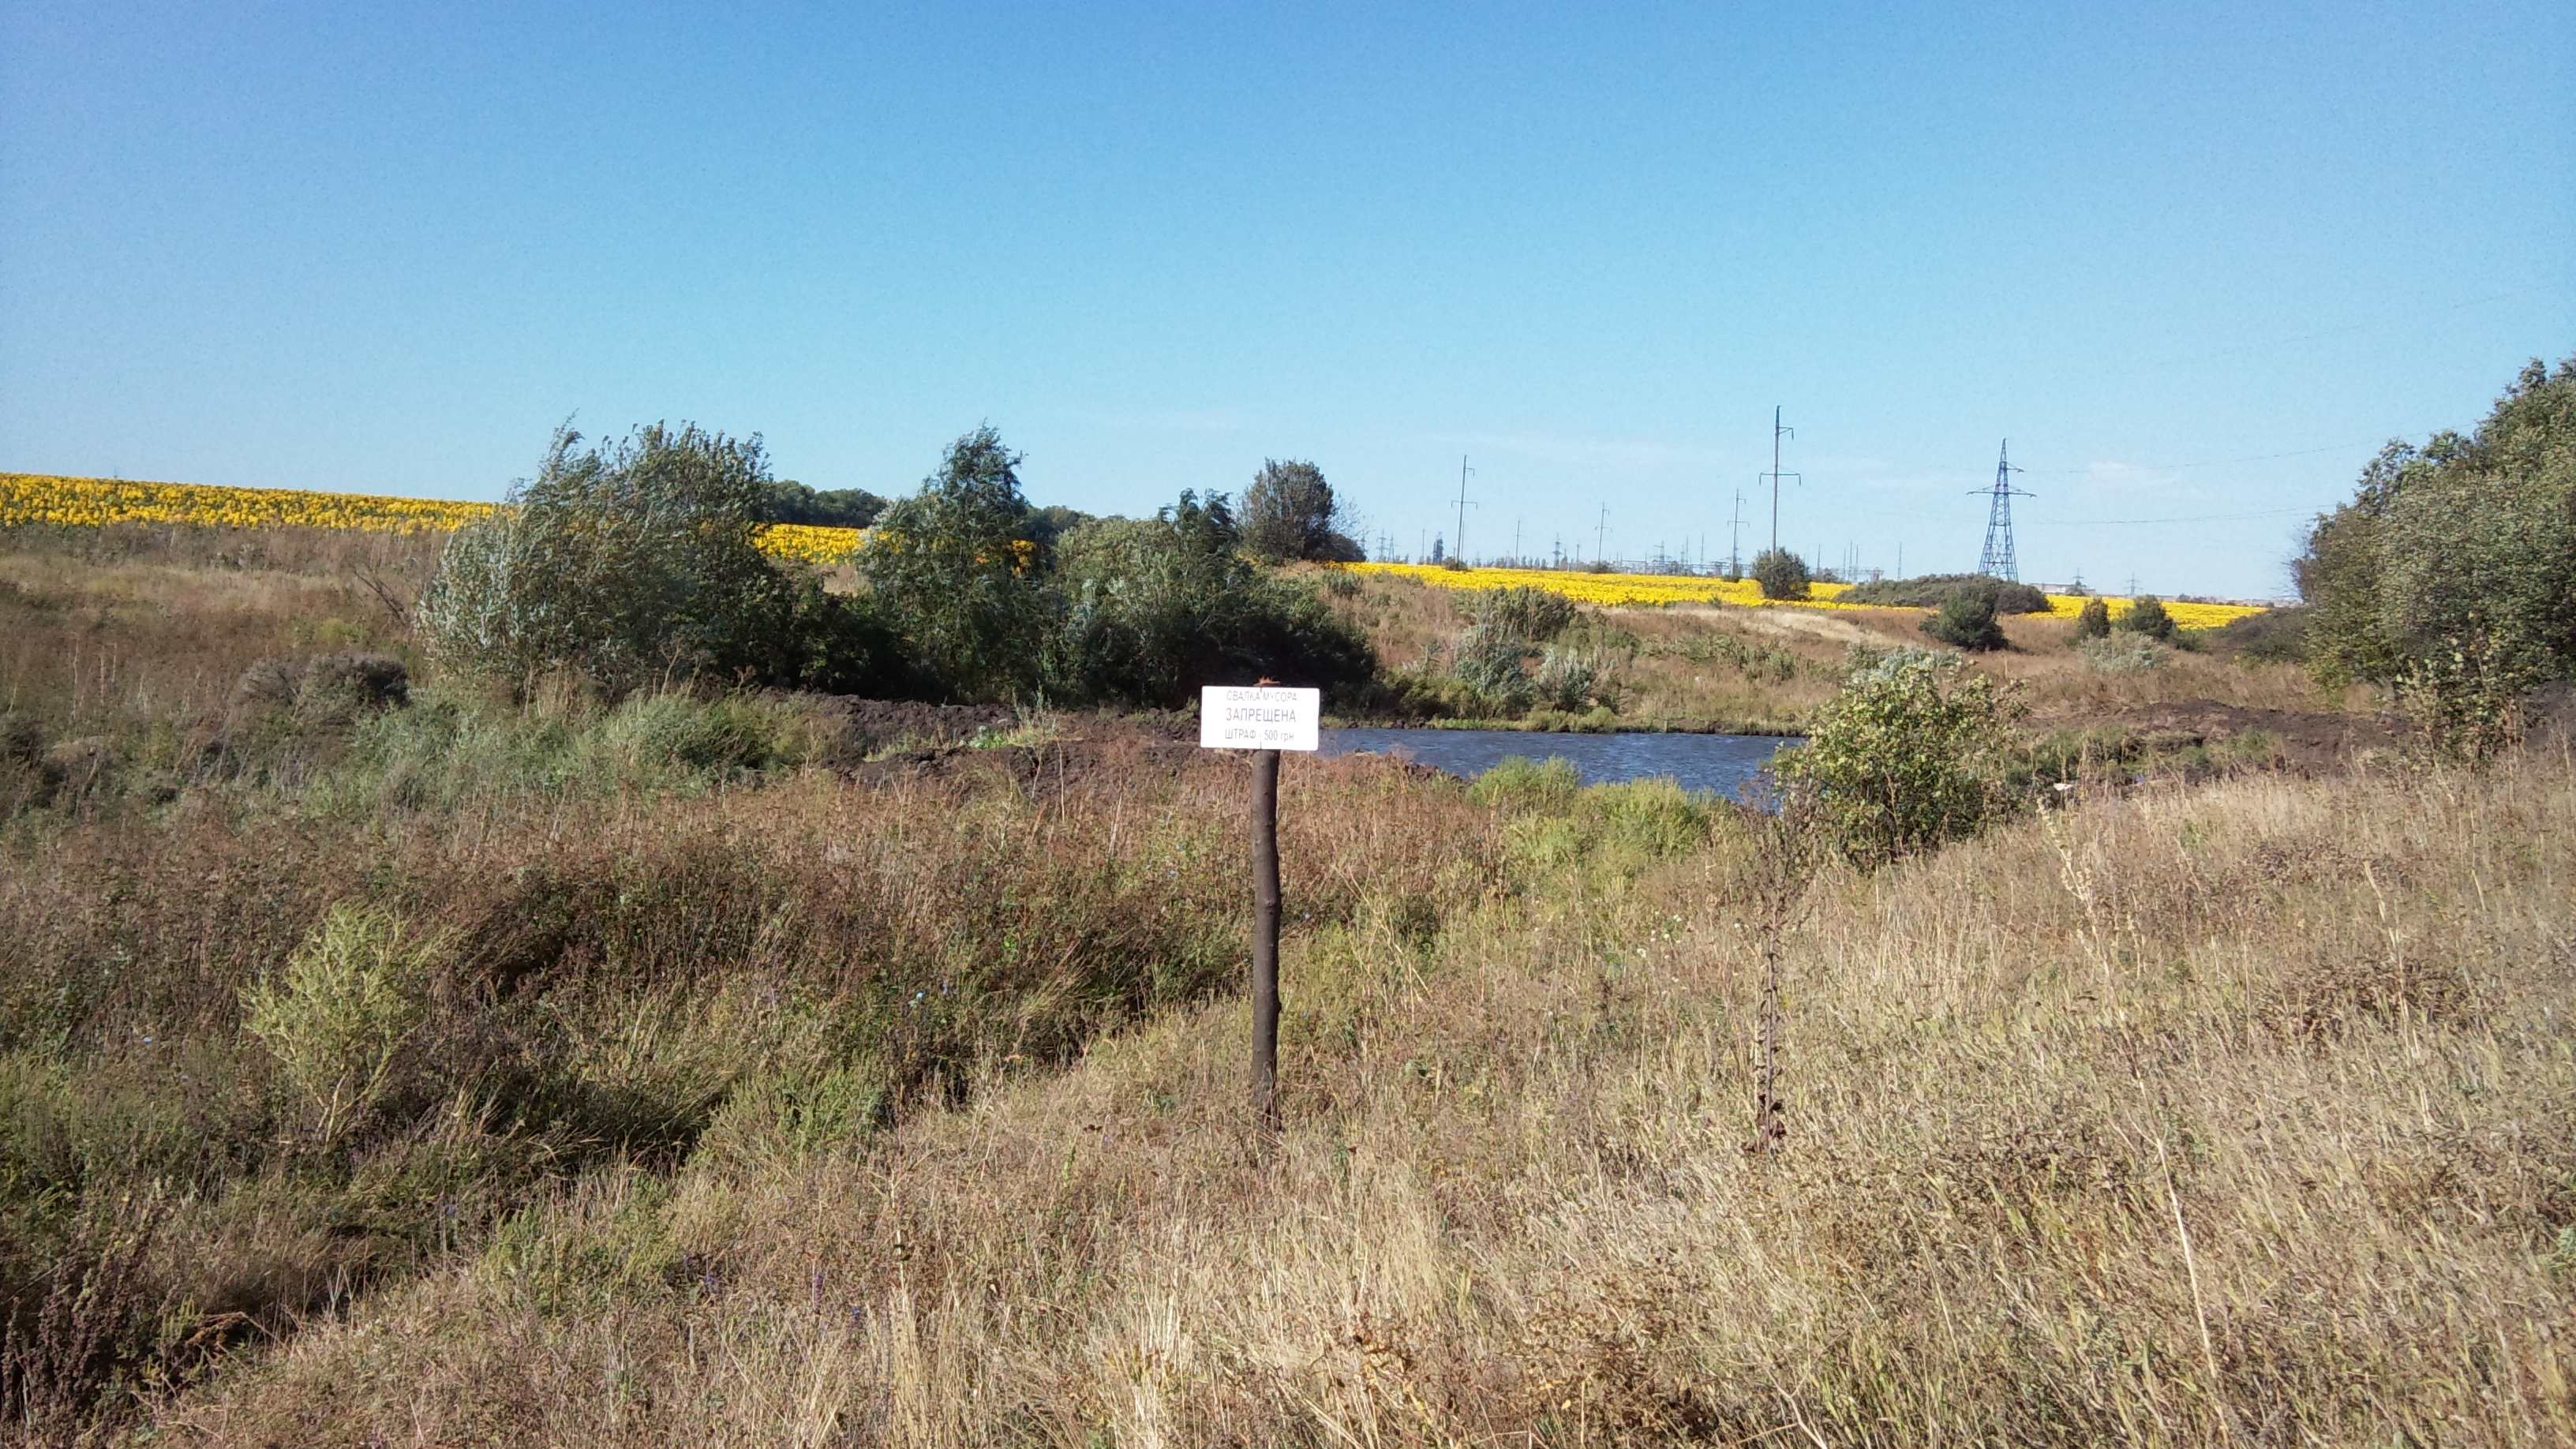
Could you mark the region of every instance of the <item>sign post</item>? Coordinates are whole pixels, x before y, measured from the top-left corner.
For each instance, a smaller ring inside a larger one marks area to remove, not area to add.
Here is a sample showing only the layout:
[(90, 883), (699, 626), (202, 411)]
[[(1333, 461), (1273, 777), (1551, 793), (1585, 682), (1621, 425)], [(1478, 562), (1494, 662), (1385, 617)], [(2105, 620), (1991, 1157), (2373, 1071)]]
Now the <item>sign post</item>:
[(1251, 687), (1208, 686), (1202, 690), (1201, 747), (1252, 750), (1254, 771), (1249, 813), (1253, 883), (1251, 1088), (1256, 1115), (1264, 1128), (1275, 1133), (1281, 1126), (1277, 1097), (1277, 1034), (1280, 1011), (1277, 959), (1281, 898), (1276, 829), (1277, 788), (1281, 750), (1315, 752), (1319, 746), (1320, 696), (1317, 690), (1274, 687), (1267, 684)]

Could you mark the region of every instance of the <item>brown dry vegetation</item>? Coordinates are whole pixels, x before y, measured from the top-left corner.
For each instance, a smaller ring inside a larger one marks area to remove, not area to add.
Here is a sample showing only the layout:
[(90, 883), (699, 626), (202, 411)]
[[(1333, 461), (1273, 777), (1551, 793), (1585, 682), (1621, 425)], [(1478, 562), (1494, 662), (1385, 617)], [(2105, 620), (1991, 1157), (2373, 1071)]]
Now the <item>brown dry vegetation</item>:
[[(1587, 610), (1576, 641), (1606, 649), (1616, 657), (1617, 709), (1622, 727), (1789, 730), (1836, 691), (1848, 649), (1855, 644), (1941, 649), (1921, 633), (1922, 610), (1750, 608), (1713, 604)], [(2265, 663), (2175, 650), (2161, 668), (2107, 674), (2091, 667), (2072, 649), (2072, 621), (2031, 617), (2005, 618), (2011, 649), (1972, 657), (1977, 668), (2020, 684), (2035, 716), (2044, 726), (2074, 726), (2190, 702), (2300, 713), (2367, 711), (2374, 703), (2367, 689), (2320, 691), (2294, 663)], [(1420, 667), (1433, 643), (1451, 643), (1468, 624), (1457, 593), (1399, 575), (1361, 575), (1336, 600), (1338, 610), (1368, 631), (1390, 669)]]
[[(175, 789), (69, 792), (0, 824), (0, 1371), (18, 1435), (228, 1443), (1439, 1444), (1771, 1443), (2552, 1444), (2576, 1437), (2576, 904), (2576, 761), (2534, 751), (2490, 773), (2242, 773), (2102, 794), (1874, 875), (1830, 869), (1775, 923), (1756, 822), (1654, 784), (1581, 791), (1538, 771), (1467, 785), (1381, 762), (1296, 760), (1285, 774), (1287, 1136), (1264, 1141), (1244, 1113), (1242, 765), (1172, 747), (1152, 727), (1026, 722), (991, 749), (853, 765), (810, 703), (645, 696), (614, 710), (565, 694), (511, 708), (429, 684), (407, 711), (313, 725), (296, 769), (200, 768)], [(134, 533), (20, 536), (0, 558), (0, 654), (13, 712), (180, 774), (226, 731), (233, 676), (255, 657), (383, 647), (429, 556), (389, 540)], [(1628, 719), (1782, 718), (1822, 700), (1851, 641), (1917, 642), (1908, 611), (1623, 610), (1585, 626), (1625, 640)], [(398, 1045), (354, 1111), (292, 1062), (273, 992), (356, 921), (403, 925), (386, 1002), (314, 997), (303, 1026), (343, 1045), (393, 1021)], [(2320, 708), (2289, 676), (2193, 656), (2142, 676), (2095, 676), (2030, 620), (1989, 667), (2076, 712), (2207, 700)], [(1776, 1157), (1750, 1156), (1761, 953), (1783, 950), (1788, 1135)], [(1440, 591), (1373, 581), (1349, 596), (1397, 663), (1464, 623)]]
[[(2559, 1443), (2576, 1431), (2576, 1139), (2567, 1011), (2576, 971), (2576, 775), (2562, 758), (2491, 775), (2305, 781), (2265, 776), (2095, 801), (1880, 875), (1823, 878), (1788, 935), (1788, 1140), (1776, 1160), (1747, 1156), (1754, 965), (1743, 836), (1664, 840), (1509, 801), (1439, 833), (1557, 867), (1428, 931), (1380, 896), (1298, 936), (1289, 965), (1288, 1137), (1271, 1150), (1246, 1131), (1237, 1005), (1176, 1009), (1100, 1042), (1066, 1074), (981, 1082), (969, 1099), (863, 1141), (698, 1153), (667, 1176), (606, 1164), (501, 1231), (178, 1405), (168, 1424), (223, 1443), (586, 1442), (1353, 1444), (1708, 1442)], [(1332, 820), (1289, 856), (1315, 872), (1374, 812), (1318, 770), (1290, 813)]]

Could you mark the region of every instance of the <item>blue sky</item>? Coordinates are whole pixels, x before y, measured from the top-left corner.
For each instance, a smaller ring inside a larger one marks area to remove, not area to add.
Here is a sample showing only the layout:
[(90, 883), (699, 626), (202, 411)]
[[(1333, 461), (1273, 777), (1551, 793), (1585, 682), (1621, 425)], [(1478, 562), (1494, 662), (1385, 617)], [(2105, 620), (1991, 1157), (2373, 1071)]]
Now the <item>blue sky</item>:
[(2380, 440), (2475, 422), (2525, 359), (2576, 351), (2576, 10), (2557, 0), (2456, 6), (1744, 7), (810, 7), (0, 4), (0, 468), (489, 499), (531, 468), (560, 420), (600, 434), (661, 417), (767, 437), (777, 472), (822, 487), (911, 488), (953, 437), (987, 420), (1023, 452), (1030, 495), (1095, 511), (1147, 512), (1185, 487), (1239, 490), (1265, 457), (1308, 457), (1400, 552), (1454, 526), (1460, 455), (1471, 462), (1468, 552), (1592, 548), (1603, 510), (1614, 555), (1724, 549), (1736, 491), (1763, 545), (1772, 407), (1794, 425), (1781, 542), (1806, 554), (1913, 572), (1975, 565), (1998, 441), (2012, 439), (2023, 577), (2238, 596), (2279, 594), (2304, 515), (2339, 498)]

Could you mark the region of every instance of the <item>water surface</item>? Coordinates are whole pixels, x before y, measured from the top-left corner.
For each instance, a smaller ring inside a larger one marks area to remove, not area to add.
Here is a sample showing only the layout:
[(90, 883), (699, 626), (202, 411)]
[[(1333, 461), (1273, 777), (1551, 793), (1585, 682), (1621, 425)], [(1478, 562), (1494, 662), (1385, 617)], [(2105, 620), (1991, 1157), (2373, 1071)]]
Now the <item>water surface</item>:
[(1479, 730), (1350, 728), (1322, 730), (1319, 753), (1328, 757), (1362, 751), (1395, 754), (1470, 779), (1514, 755), (1536, 760), (1559, 756), (1573, 763), (1585, 784), (1612, 783), (1659, 776), (1673, 778), (1684, 790), (1712, 792), (1739, 799), (1777, 749), (1800, 742), (1791, 738), (1713, 734), (1661, 733), (1582, 734)]

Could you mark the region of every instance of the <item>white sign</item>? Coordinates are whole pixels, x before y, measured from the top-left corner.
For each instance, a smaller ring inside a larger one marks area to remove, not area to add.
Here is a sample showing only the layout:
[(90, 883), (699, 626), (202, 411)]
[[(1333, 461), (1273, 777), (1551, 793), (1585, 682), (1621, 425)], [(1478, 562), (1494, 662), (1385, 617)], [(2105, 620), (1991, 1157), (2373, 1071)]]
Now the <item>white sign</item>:
[(1319, 749), (1320, 691), (1312, 688), (1205, 686), (1202, 691), (1201, 744), (1203, 748), (1287, 750), (1313, 752)]

